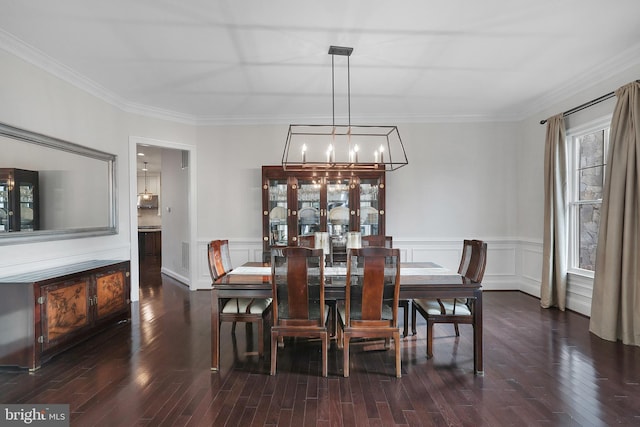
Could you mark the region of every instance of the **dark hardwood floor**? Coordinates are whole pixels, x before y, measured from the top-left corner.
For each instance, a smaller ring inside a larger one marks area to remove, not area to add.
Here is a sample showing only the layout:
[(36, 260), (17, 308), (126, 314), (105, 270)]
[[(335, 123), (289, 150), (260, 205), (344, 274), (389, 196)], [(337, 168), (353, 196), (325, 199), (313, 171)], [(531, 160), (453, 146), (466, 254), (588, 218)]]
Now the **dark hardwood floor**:
[(425, 359), (425, 323), (420, 324), (417, 335), (402, 339), (402, 379), (394, 378), (394, 351), (384, 351), (381, 342), (353, 343), (350, 378), (342, 378), (342, 354), (333, 343), (330, 350), (328, 378), (322, 378), (319, 342), (286, 341), (286, 348), (278, 352), (277, 376), (269, 377), (269, 357), (258, 359), (255, 331), (239, 325), (234, 338), (229, 324), (223, 324), (221, 373), (211, 373), (210, 324), (211, 303), (209, 291), (190, 292), (185, 286), (159, 274), (158, 266), (150, 262), (142, 266), (141, 301), (133, 304), (132, 322), (114, 327), (58, 356), (33, 373), (11, 368), (0, 368), (0, 402), (5, 403), (70, 403), (72, 426), (188, 426), (445, 426), (505, 426), (510, 425), (561, 426), (640, 425), (640, 348), (607, 342), (588, 333), (588, 319), (575, 313), (540, 309), (538, 299), (516, 292), (485, 292), (484, 377), (473, 376), (471, 328), (461, 324), (461, 337), (455, 338), (452, 325), (435, 325), (434, 359)]

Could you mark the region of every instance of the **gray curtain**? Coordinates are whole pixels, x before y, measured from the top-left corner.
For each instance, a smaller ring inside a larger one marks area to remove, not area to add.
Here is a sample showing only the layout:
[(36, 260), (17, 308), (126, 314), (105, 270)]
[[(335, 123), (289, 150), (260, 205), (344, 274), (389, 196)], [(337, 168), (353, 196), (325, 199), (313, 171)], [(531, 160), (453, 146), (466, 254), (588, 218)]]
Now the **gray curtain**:
[(596, 258), (596, 265), (590, 323), (590, 331), (602, 338), (613, 341), (620, 339), (625, 344), (640, 345), (640, 274), (639, 270), (640, 212), (639, 204), (640, 182), (640, 83), (633, 82), (616, 90), (617, 102), (611, 124), (610, 145), (608, 156)]
[(567, 164), (565, 134), (565, 125), (563, 115), (560, 114), (547, 119), (544, 166), (544, 189), (545, 193), (544, 208), (543, 253), (543, 266), (541, 288), (541, 307), (548, 308), (555, 306), (564, 311), (566, 306), (567, 258), (566, 215), (567, 171)]

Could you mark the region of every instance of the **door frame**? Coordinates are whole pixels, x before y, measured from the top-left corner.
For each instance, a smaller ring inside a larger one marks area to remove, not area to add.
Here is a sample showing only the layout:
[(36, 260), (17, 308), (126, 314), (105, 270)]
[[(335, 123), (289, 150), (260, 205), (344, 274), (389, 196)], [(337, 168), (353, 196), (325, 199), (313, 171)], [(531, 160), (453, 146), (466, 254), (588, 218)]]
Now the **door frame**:
[(139, 301), (139, 264), (138, 241), (137, 194), (137, 145), (141, 144), (164, 148), (189, 151), (189, 174), (187, 191), (189, 227), (188, 239), (189, 253), (189, 266), (188, 285), (190, 290), (197, 290), (197, 273), (198, 269), (197, 244), (197, 184), (196, 161), (196, 146), (182, 143), (135, 136), (129, 136), (129, 195), (130, 217), (130, 256), (131, 264), (130, 268), (131, 274), (130, 280), (131, 284), (131, 301)]

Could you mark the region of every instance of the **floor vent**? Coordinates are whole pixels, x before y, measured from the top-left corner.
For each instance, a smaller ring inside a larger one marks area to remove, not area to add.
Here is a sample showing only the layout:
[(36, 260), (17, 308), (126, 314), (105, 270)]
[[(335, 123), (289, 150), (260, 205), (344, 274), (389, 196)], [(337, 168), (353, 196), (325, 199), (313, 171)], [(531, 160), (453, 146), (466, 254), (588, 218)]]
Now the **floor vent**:
[(182, 268), (188, 271), (189, 269), (189, 246), (188, 242), (182, 242)]

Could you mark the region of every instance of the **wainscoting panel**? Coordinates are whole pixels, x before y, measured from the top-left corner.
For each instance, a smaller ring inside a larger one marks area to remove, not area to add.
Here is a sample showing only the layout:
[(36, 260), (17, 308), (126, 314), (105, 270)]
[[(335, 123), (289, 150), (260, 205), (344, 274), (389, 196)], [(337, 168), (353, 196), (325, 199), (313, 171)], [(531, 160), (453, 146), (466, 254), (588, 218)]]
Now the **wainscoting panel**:
[(540, 298), (540, 289), (542, 265), (542, 243), (521, 241), (520, 244), (520, 273), (519, 273), (521, 285), (520, 290), (535, 297)]
[[(482, 287), (486, 290), (518, 290), (539, 298), (542, 266), (542, 243), (538, 241), (494, 238), (485, 240), (488, 244), (487, 267)], [(440, 240), (436, 241), (394, 238), (394, 247), (400, 249), (402, 261), (417, 262), (432, 261), (457, 272), (461, 255), (462, 243), (461, 239)], [(592, 279), (570, 275), (568, 287), (567, 308), (582, 314), (590, 315)], [(240, 239), (229, 239), (232, 264), (238, 266), (249, 261), (262, 262), (262, 242), (258, 240)], [(207, 243), (213, 239), (198, 241), (199, 275), (197, 289), (210, 289), (211, 282), (207, 262)]]
[(573, 274), (569, 274), (568, 280), (567, 303), (567, 307), (572, 310), (590, 317), (592, 299), (593, 285), (593, 278)]

